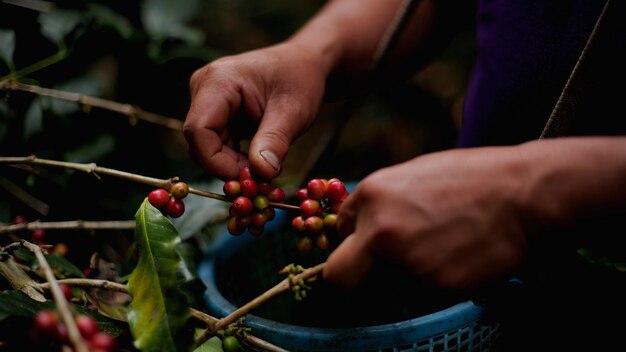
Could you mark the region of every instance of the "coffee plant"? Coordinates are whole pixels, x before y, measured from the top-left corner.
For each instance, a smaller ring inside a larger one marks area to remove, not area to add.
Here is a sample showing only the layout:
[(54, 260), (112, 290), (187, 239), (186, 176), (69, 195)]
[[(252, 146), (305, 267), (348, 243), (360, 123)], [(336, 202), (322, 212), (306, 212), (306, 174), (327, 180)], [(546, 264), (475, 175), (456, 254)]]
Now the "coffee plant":
[[(259, 341), (245, 324), (245, 315), (255, 307), (245, 304), (241, 313), (216, 318), (205, 313), (202, 284), (194, 267), (204, 247), (223, 231), (241, 235), (262, 236), (266, 222), (272, 221), (278, 208), (297, 216), (300, 207), (291, 203), (286, 190), (294, 188), (311, 169), (303, 168), (292, 181), (258, 179), (245, 167), (236, 183), (209, 178), (188, 156), (182, 132), (182, 117), (188, 108), (188, 80), (193, 71), (210, 60), (241, 47), (207, 45), (205, 40), (220, 41), (197, 23), (214, 23), (211, 4), (194, 0), (174, 5), (169, 1), (147, 0), (131, 4), (108, 4), (81, 0), (73, 2), (23, 2), (0, 3), (0, 350), (91, 351), (239, 351)], [(284, 279), (275, 295), (303, 286), (298, 282), (317, 276), (322, 267), (305, 270)], [(265, 342), (263, 349), (278, 349)], [(168, 84), (154, 84), (156, 78)], [(309, 14), (317, 7), (309, 5)]]

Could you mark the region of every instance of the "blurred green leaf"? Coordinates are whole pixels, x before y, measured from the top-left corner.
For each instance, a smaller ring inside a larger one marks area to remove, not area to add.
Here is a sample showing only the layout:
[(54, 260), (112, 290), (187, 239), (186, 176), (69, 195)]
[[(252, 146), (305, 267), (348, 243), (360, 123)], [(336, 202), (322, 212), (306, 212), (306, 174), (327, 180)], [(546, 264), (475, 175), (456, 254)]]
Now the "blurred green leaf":
[(24, 140), (28, 140), (34, 135), (39, 133), (43, 131), (43, 113), (42, 102), (40, 98), (35, 98), (31, 104), (25, 114), (24, 121)]
[(201, 4), (199, 0), (191, 0), (183, 2), (172, 0), (148, 0), (143, 2), (141, 16), (146, 32), (157, 41), (169, 38), (179, 39), (190, 45), (197, 46), (201, 44), (204, 38), (203, 33), (197, 29), (189, 27), (186, 23), (196, 14)]
[(66, 36), (80, 23), (83, 21), (84, 17), (81, 11), (58, 9), (50, 12), (42, 12), (39, 16), (39, 22), (41, 25), (41, 33), (57, 45), (62, 45)]
[(39, 302), (32, 299), (22, 292), (17, 290), (11, 290), (0, 293), (0, 322), (12, 316), (18, 316), (27, 318), (31, 318), (40, 310), (46, 308), (53, 308), (56, 306), (52, 301), (48, 300), (44, 302)]
[[(50, 254), (46, 255), (46, 259), (50, 265), (53, 269), (58, 271), (66, 276), (78, 277), (82, 277), (82, 271), (71, 262), (64, 257), (55, 252)], [(18, 258), (30, 265), (33, 270), (39, 268), (39, 264), (34, 254), (30, 251), (21, 247), (14, 250), (13, 254)]]
[(11, 69), (13, 66), (13, 57), (15, 46), (15, 34), (13, 30), (0, 30), (0, 58), (5, 61), (5, 62)]
[[(228, 203), (222, 201), (200, 196), (190, 195), (184, 199), (185, 205), (185, 211), (182, 216), (171, 220), (178, 230), (182, 241), (200, 233), (204, 227), (213, 223), (217, 220), (221, 219), (228, 214)], [(209, 182), (189, 183), (190, 187), (216, 193), (222, 193), (223, 181), (216, 179)]]
[(100, 160), (105, 156), (113, 151), (115, 147), (115, 137), (110, 134), (100, 134), (97, 138), (90, 143), (81, 146), (75, 149), (66, 151), (65, 154), (65, 160), (72, 162), (81, 163), (94, 162)]
[(132, 25), (128, 19), (110, 9), (110, 8), (99, 4), (93, 3), (89, 3), (88, 8), (90, 15), (94, 17), (99, 24), (113, 28), (121, 37), (127, 39), (131, 37), (134, 31), (134, 29)]
[(75, 277), (79, 278), (83, 276), (82, 271), (78, 267), (68, 260), (63, 256), (62, 256), (57, 253), (52, 253), (48, 255), (47, 254), (46, 258), (51, 267), (57, 271), (61, 273), (66, 277)]
[(180, 241), (176, 228), (160, 211), (150, 204), (146, 198), (136, 213), (135, 241), (139, 255), (138, 263), (131, 275), (128, 282), (129, 294), (133, 297), (128, 315), (129, 324), (134, 340), (135, 347), (143, 351), (179, 351), (186, 350), (191, 343), (191, 334), (186, 336), (184, 327), (190, 314), (185, 297), (179, 288), (177, 277), (181, 264), (181, 259), (177, 251), (177, 247)]

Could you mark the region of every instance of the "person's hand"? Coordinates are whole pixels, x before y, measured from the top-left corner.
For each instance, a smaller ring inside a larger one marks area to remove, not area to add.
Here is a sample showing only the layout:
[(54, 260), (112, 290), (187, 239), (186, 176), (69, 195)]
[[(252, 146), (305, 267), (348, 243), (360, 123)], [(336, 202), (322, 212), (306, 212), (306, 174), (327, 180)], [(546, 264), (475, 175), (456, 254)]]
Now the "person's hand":
[(417, 278), (446, 289), (470, 289), (479, 284), (502, 276), (521, 263), (527, 250), (526, 226), (523, 202), (523, 170), (517, 162), (520, 158), (510, 157), (511, 149), (482, 148), (441, 152), (419, 157), (405, 163), (379, 170), (362, 180), (341, 207), (338, 216), (338, 229), (341, 236), (348, 236), (329, 257), (324, 272), (324, 279), (347, 288), (356, 286), (379, 261), (399, 263)]
[[(291, 42), (278, 45), (216, 60), (196, 71), (190, 79), (191, 104), (184, 126), (184, 133), (189, 145), (191, 155), (198, 160), (207, 172), (223, 179), (234, 179), (238, 177), (240, 166), (249, 164), (254, 172), (262, 178), (271, 179), (279, 174), (281, 164), (292, 141), (313, 122), (323, 98), (326, 76), (318, 59), (309, 51)], [(252, 137), (247, 156), (239, 151), (239, 139)], [(259, 128), (253, 136), (242, 135), (246, 125), (251, 123)]]

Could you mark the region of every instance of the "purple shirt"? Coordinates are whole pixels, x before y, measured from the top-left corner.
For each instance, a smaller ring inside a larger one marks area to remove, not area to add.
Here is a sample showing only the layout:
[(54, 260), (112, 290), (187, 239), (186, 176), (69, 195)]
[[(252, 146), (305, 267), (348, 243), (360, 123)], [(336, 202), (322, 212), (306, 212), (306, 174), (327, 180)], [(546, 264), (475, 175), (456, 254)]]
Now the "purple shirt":
[(601, 11), (604, 1), (593, 0), (479, 0), (477, 10), (477, 31), (478, 53), (467, 91), (462, 124), (458, 143), (460, 147), (515, 144), (538, 138)]

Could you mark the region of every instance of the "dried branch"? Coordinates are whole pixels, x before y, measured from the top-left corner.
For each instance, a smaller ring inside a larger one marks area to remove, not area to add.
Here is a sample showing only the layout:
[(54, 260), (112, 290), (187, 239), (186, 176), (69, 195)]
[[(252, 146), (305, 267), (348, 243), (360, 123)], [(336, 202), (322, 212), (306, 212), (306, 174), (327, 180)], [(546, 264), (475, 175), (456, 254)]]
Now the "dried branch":
[(69, 229), (92, 230), (111, 229), (130, 230), (135, 228), (136, 220), (105, 221), (94, 221), (72, 220), (70, 221), (44, 222), (38, 221), (8, 225), (4, 225), (0, 224), (0, 233), (9, 233), (24, 230), (49, 229)]
[[(61, 279), (56, 281), (60, 284), (66, 284), (70, 286), (97, 288), (109, 290), (124, 293), (128, 293), (126, 285), (118, 283), (112, 281), (97, 279), (91, 279), (71, 278), (69, 279)], [(48, 282), (37, 285), (42, 289), (50, 289), (51, 284)]]
[[(94, 163), (78, 163), (45, 159), (38, 158), (34, 155), (24, 157), (0, 157), (0, 164), (14, 164), (39, 165), (65, 168), (84, 172), (93, 175), (98, 178), (100, 174), (126, 179), (132, 181), (149, 185), (159, 188), (163, 188), (170, 191), (173, 184), (179, 180), (178, 177), (166, 179), (159, 179), (108, 168), (98, 166)], [(227, 202), (232, 202), (225, 195), (204, 191), (190, 187), (188, 192), (198, 195)], [(287, 204), (274, 202), (269, 202), (270, 206), (292, 211), (300, 211), (299, 207)]]
[(75, 102), (86, 107), (97, 107), (129, 116), (132, 120), (137, 119), (143, 120), (152, 123), (177, 131), (182, 131), (183, 123), (181, 120), (145, 111), (137, 106), (129, 104), (124, 104), (109, 100), (70, 92), (40, 87), (35, 85), (29, 85), (9, 80), (0, 83), (0, 89), (12, 91), (20, 91), (27, 92), (43, 96), (47, 96), (58, 99)]

